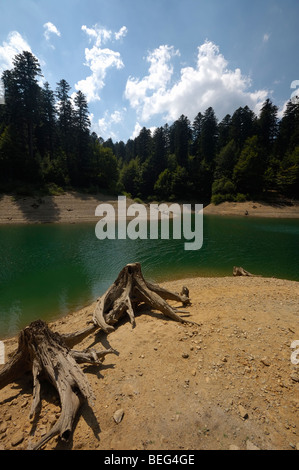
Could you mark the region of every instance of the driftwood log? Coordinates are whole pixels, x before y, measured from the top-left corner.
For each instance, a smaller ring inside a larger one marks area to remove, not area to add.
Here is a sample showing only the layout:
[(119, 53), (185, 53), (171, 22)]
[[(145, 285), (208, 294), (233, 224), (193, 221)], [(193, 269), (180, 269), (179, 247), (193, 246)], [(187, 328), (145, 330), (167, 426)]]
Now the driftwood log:
[(180, 302), (185, 306), (190, 304), (189, 293), (187, 288), (183, 287), (181, 294), (173, 293), (145, 280), (141, 271), (141, 267), (140, 263), (133, 263), (125, 266), (120, 272), (118, 277), (102, 297), (99, 298), (94, 312), (93, 319), (95, 323), (103, 330), (108, 333), (114, 330), (113, 326), (120, 318), (126, 314), (129, 316), (131, 324), (135, 327), (135, 316), (137, 307), (141, 304), (145, 304), (159, 311), (169, 318), (182, 323), (187, 321), (178, 315), (178, 311), (167, 303), (166, 300), (172, 300)]
[(233, 276), (241, 276), (254, 277), (256, 276), (247, 271), (243, 268), (242, 267), (238, 267), (234, 266), (233, 269)]
[(37, 320), (20, 332), (18, 340), (18, 347), (12, 358), (0, 371), (0, 389), (17, 380), (26, 372), (31, 371), (33, 379), (33, 399), (29, 419), (34, 419), (38, 416), (41, 405), (41, 392), (42, 378), (51, 383), (56, 389), (59, 395), (61, 408), (61, 415), (50, 431), (36, 444), (30, 447), (34, 450), (39, 449), (54, 436), (59, 435), (61, 439), (65, 441), (69, 440), (80, 405), (84, 401), (92, 404), (94, 396), (89, 383), (79, 364), (83, 363), (100, 364), (105, 355), (116, 353), (112, 348), (101, 351), (90, 349), (79, 351), (71, 349), (90, 334), (101, 328), (106, 334), (115, 329), (113, 325), (123, 316), (127, 313), (133, 326), (135, 323), (135, 316), (137, 307), (142, 304), (158, 310), (171, 319), (183, 323), (194, 323), (185, 320), (178, 315), (178, 310), (167, 303), (166, 299), (180, 302), (185, 306), (190, 304), (188, 287), (183, 287), (181, 294), (173, 293), (147, 281), (143, 277), (139, 262), (124, 267), (116, 280), (103, 296), (99, 298), (93, 316), (93, 322), (83, 330), (69, 334), (60, 334), (51, 330), (45, 322)]

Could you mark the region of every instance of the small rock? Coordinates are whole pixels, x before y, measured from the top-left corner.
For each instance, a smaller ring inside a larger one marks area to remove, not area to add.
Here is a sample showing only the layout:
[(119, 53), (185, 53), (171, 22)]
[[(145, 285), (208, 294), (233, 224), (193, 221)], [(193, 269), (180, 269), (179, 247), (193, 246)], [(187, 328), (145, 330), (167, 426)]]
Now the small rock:
[(257, 450), (261, 450), (256, 446), (251, 442), (252, 441), (247, 440), (246, 445), (246, 450), (252, 450), (256, 451)]
[(120, 409), (116, 411), (113, 416), (114, 421), (118, 424), (122, 421), (124, 414), (124, 410), (122, 409)]
[(13, 436), (11, 441), (11, 445), (15, 447), (16, 446), (23, 442), (24, 438), (24, 436), (23, 432), (19, 432), (21, 431), (18, 432)]
[(264, 357), (261, 359), (261, 363), (267, 367), (271, 366), (270, 365), (270, 363), (268, 359), (266, 358), (268, 357)]
[(294, 371), (291, 375), (291, 379), (295, 382), (299, 382), (299, 373), (295, 372)]
[(189, 358), (189, 354), (185, 352), (183, 354), (182, 352), (182, 357), (185, 358)]
[(4, 423), (3, 422), (0, 426), (0, 434), (5, 433), (7, 429), (7, 425)]
[(239, 411), (241, 418), (245, 420), (246, 419), (249, 417), (248, 414), (247, 410), (241, 405), (239, 405)]

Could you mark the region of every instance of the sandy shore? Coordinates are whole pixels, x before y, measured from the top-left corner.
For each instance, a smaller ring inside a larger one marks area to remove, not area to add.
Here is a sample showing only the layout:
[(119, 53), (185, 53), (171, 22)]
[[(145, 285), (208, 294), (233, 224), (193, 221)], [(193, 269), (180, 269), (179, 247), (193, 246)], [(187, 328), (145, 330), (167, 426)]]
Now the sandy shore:
[(256, 217), (279, 218), (299, 218), (299, 202), (295, 201), (291, 203), (272, 204), (263, 202), (255, 202), (250, 201), (242, 203), (225, 202), (216, 206), (212, 204), (205, 207), (204, 212), (206, 214), (228, 216), (239, 216)]
[[(183, 325), (167, 319), (158, 313), (148, 311), (137, 317), (134, 330), (128, 321), (120, 323), (115, 330), (107, 336), (101, 333), (90, 335), (75, 349), (114, 347), (120, 355), (107, 355), (101, 367), (82, 366), (96, 397), (93, 407), (83, 406), (70, 443), (63, 444), (55, 438), (46, 445), (46, 449), (75, 449), (124, 450), (146, 449), (151, 450), (242, 449), (299, 449), (299, 366), (291, 362), (291, 344), (299, 338), (299, 282), (255, 277), (232, 277), (221, 278), (199, 278), (163, 283), (164, 287), (176, 292), (184, 285), (189, 287), (192, 304), (188, 309), (189, 318), (200, 325)], [(43, 385), (42, 409), (37, 422), (31, 424), (28, 418), (32, 397), (32, 383), (30, 377), (23, 377), (19, 382), (6, 387), (0, 391), (0, 449), (26, 449), (30, 440), (36, 443), (59, 417), (60, 409), (54, 389)], [(94, 304), (51, 324), (53, 330), (63, 333), (80, 330), (92, 316)], [(6, 341), (6, 353), (10, 353), (16, 348), (16, 338)], [(113, 414), (120, 409), (125, 413), (120, 424), (114, 423)]]
[[(74, 223), (95, 222), (99, 219), (95, 216), (95, 210), (98, 205), (102, 203), (108, 203), (117, 208), (118, 197), (111, 197), (103, 195), (89, 195), (73, 192), (69, 192), (58, 196), (46, 196), (38, 198), (26, 197), (20, 197), (16, 198), (7, 195), (0, 197), (0, 224), (46, 223)], [(216, 206), (211, 204), (204, 208), (204, 214), (210, 214), (232, 216), (232, 215), (254, 217), (295, 218), (299, 218), (299, 202), (294, 202), (287, 204), (270, 204), (258, 202), (252, 202), (238, 203), (226, 202)], [(134, 201), (127, 198), (127, 206)]]

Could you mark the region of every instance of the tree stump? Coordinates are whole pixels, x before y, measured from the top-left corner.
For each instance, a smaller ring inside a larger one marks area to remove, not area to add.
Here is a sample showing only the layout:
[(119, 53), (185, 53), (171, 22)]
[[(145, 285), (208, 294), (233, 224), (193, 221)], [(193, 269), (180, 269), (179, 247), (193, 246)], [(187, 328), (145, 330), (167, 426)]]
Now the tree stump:
[(0, 389), (17, 379), (31, 369), (33, 377), (33, 399), (29, 418), (33, 419), (38, 414), (41, 404), (41, 379), (44, 378), (54, 386), (59, 393), (61, 408), (61, 415), (50, 431), (31, 449), (37, 450), (57, 434), (61, 439), (67, 441), (71, 435), (74, 422), (82, 401), (92, 402), (94, 396), (86, 377), (78, 363), (86, 362), (99, 365), (101, 359), (107, 354), (116, 352), (111, 349), (101, 351), (89, 350), (80, 352), (69, 349), (67, 343), (77, 342), (77, 338), (81, 339), (95, 329), (94, 325), (87, 328), (81, 332), (63, 336), (50, 330), (46, 323), (40, 320), (32, 323), (19, 334), (18, 349), (10, 361), (0, 370)]
[(243, 268), (242, 267), (238, 267), (234, 266), (233, 269), (233, 276), (241, 276), (254, 277), (256, 276), (247, 271)]
[(161, 312), (166, 316), (178, 322), (195, 324), (180, 317), (176, 308), (170, 306), (165, 300), (171, 300), (181, 302), (183, 306), (190, 304), (188, 287), (183, 287), (181, 294), (173, 293), (145, 280), (139, 263), (125, 265), (115, 281), (103, 296), (99, 298), (93, 316), (93, 323), (81, 331), (69, 334), (61, 334), (53, 332), (44, 321), (38, 320), (32, 323), (21, 332), (18, 339), (18, 346), (17, 350), (11, 359), (0, 371), (0, 389), (13, 382), (26, 372), (31, 371), (33, 378), (33, 396), (32, 405), (29, 418), (33, 419), (37, 416), (41, 406), (41, 379), (45, 379), (55, 387), (59, 395), (61, 407), (61, 415), (50, 431), (36, 444), (32, 446), (33, 450), (39, 449), (54, 436), (59, 435), (62, 440), (69, 440), (80, 405), (85, 401), (92, 404), (94, 396), (89, 383), (79, 364), (84, 363), (99, 364), (106, 354), (117, 353), (112, 349), (107, 349), (99, 352), (93, 349), (79, 351), (70, 349), (90, 334), (100, 328), (107, 333), (115, 329), (113, 325), (123, 316), (128, 314), (132, 325), (135, 325), (135, 316), (137, 307), (144, 304)]
[(114, 330), (113, 326), (120, 318), (126, 314), (129, 316), (131, 324), (135, 327), (135, 315), (137, 307), (143, 303), (159, 311), (169, 318), (182, 323), (186, 321), (177, 314), (177, 310), (169, 305), (165, 300), (172, 300), (180, 302), (185, 306), (190, 304), (189, 293), (187, 287), (183, 288), (182, 294), (173, 293), (155, 284), (146, 281), (143, 276), (140, 263), (127, 264), (122, 270), (113, 284), (112, 284), (103, 296), (98, 299), (93, 318), (95, 324), (108, 333)]

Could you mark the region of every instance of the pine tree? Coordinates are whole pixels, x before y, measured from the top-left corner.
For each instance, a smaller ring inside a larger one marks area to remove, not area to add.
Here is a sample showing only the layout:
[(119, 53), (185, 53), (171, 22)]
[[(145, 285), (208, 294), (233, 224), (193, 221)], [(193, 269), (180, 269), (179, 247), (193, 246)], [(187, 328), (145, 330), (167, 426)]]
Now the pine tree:
[(38, 145), (40, 153), (43, 158), (48, 155), (50, 160), (54, 160), (54, 155), (56, 143), (56, 127), (57, 121), (56, 117), (55, 100), (54, 92), (50, 89), (50, 85), (47, 81), (41, 91), (41, 103), (40, 107), (41, 111), (40, 120), (40, 124), (38, 134)]
[(86, 174), (88, 173), (89, 157), (89, 145), (88, 147), (89, 137), (90, 122), (89, 115), (88, 106), (86, 98), (82, 92), (78, 91), (74, 98), (75, 109), (73, 114), (74, 118), (74, 123), (73, 123), (75, 132), (74, 136), (76, 144), (75, 152), (76, 154), (76, 169), (77, 173), (75, 176), (75, 182), (80, 185), (83, 185), (87, 183), (86, 178)]
[(68, 172), (72, 181), (73, 181), (77, 173), (76, 162), (74, 156), (74, 113), (72, 103), (69, 94), (71, 88), (69, 84), (63, 78), (57, 85), (56, 91), (57, 103), (58, 127), (58, 135), (59, 133), (61, 151), (63, 152), (66, 157)]
[(145, 162), (149, 157), (151, 153), (152, 141), (151, 132), (148, 128), (143, 127), (140, 132), (138, 137), (135, 140), (136, 151), (141, 163)]
[(207, 165), (212, 165), (216, 154), (217, 141), (218, 135), (218, 126), (216, 117), (213, 108), (209, 107), (205, 112), (202, 119), (201, 126), (201, 151), (202, 155)]
[(264, 183), (265, 161), (264, 152), (259, 143), (257, 135), (247, 139), (238, 161), (234, 167), (233, 176), (233, 182), (236, 184), (237, 192), (243, 194), (251, 196), (260, 196), (262, 192)]
[(170, 152), (176, 155), (177, 163), (181, 166), (186, 167), (188, 161), (189, 149), (192, 139), (192, 132), (191, 125), (189, 120), (185, 115), (181, 115), (179, 119), (175, 121), (170, 130)]
[(202, 122), (203, 116), (201, 112), (199, 112), (195, 118), (193, 122), (192, 130), (193, 132), (193, 137), (192, 154), (196, 156), (196, 157), (200, 157), (201, 155), (201, 142)]
[(234, 140), (238, 148), (239, 152), (241, 152), (245, 143), (248, 138), (253, 136), (256, 132), (256, 117), (253, 111), (247, 106), (237, 109), (233, 114), (231, 120), (230, 134), (229, 138)]
[(259, 139), (260, 143), (265, 150), (268, 155), (270, 155), (273, 149), (273, 144), (277, 137), (278, 133), (278, 118), (277, 116), (278, 110), (277, 106), (273, 105), (270, 99), (267, 99), (264, 104), (261, 110), (260, 115), (257, 121), (257, 126)]
[(36, 144), (35, 140), (37, 127), (39, 123), (40, 115), (40, 100), (41, 90), (38, 84), (38, 77), (42, 76), (40, 66), (36, 57), (31, 52), (25, 51), (15, 56), (12, 69), (3, 73), (2, 78), (4, 83), (6, 100), (6, 119), (11, 135), (11, 141), (15, 143), (16, 154), (12, 165), (10, 165), (12, 171), (11, 175), (16, 178), (24, 177), (31, 181), (38, 179), (38, 163), (36, 159)]

